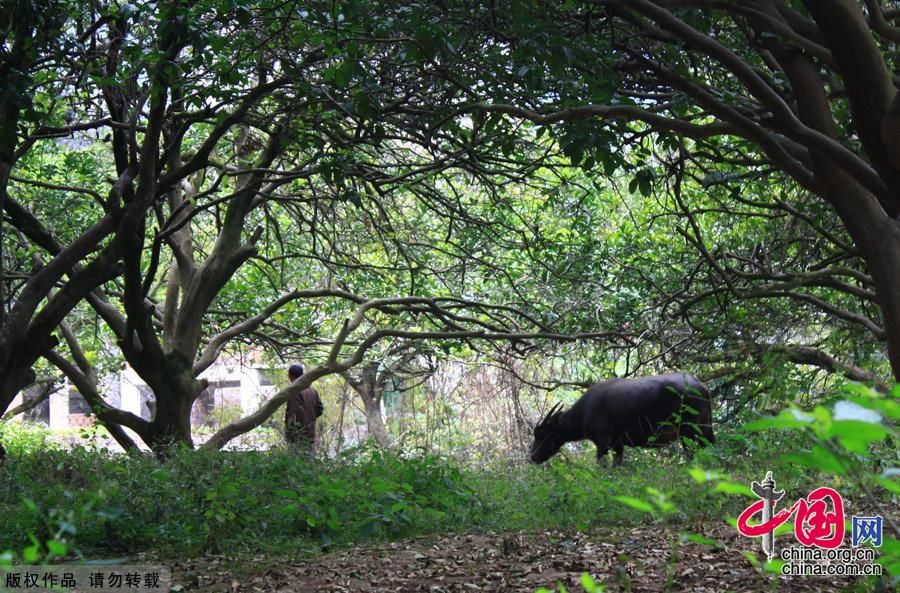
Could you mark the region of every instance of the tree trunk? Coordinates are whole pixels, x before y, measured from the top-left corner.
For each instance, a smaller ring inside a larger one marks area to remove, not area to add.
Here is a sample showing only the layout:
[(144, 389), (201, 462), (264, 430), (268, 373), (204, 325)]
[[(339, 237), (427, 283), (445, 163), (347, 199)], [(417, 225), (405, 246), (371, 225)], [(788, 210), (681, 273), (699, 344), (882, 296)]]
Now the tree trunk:
[(348, 397), (346, 386), (342, 389), (341, 396), (341, 400), (338, 424), (337, 427), (337, 434), (336, 453), (340, 454), (343, 448), (344, 440), (344, 421)]
[(384, 376), (379, 374), (379, 363), (370, 363), (363, 368), (361, 377), (357, 379), (346, 373), (340, 373), (345, 380), (359, 396), (363, 403), (367, 426), (369, 434), (382, 448), (390, 448), (393, 444), (392, 439), (385, 426), (381, 413), (381, 400), (384, 384)]
[[(846, 225), (867, 266), (876, 288), (876, 295), (881, 309), (886, 338), (889, 361), (895, 380), (900, 381), (900, 281), (900, 223), (884, 213), (871, 196), (866, 196), (868, 200), (858, 199), (844, 207), (838, 206), (838, 211)], [(866, 194), (861, 187), (846, 187), (848, 193)]]
[(190, 405), (185, 405), (186, 398), (179, 398), (175, 405), (157, 405), (154, 417), (151, 421), (147, 436), (147, 444), (158, 458), (167, 458), (180, 446), (193, 449), (190, 419)]
[(34, 371), (29, 367), (19, 372), (12, 372), (4, 373), (0, 380), (0, 413), (5, 413), (10, 404), (19, 392), (35, 381), (35, 376)]
[(381, 412), (381, 402), (380, 398), (367, 397), (369, 398), (363, 398), (365, 409), (365, 415), (369, 433), (382, 448), (390, 448), (393, 443), (384, 423)]
[[(831, 157), (817, 150), (811, 150), (812, 169), (824, 200), (832, 206), (840, 217), (866, 265), (875, 285), (875, 291), (881, 309), (890, 364), (895, 379), (900, 381), (900, 282), (900, 227), (893, 217), (897, 201), (896, 194), (891, 204), (885, 204), (856, 178)], [(881, 135), (884, 114), (888, 111), (896, 94), (879, 50), (869, 35), (859, 7), (850, 2), (817, 2), (809, 3), (815, 17), (829, 39), (848, 84), (847, 88), (854, 114), (854, 121), (862, 138), (864, 148), (887, 187), (894, 188), (897, 172), (890, 164)], [(797, 113), (804, 124), (835, 140), (840, 137), (826, 88), (818, 68), (807, 55), (784, 46), (774, 46), (773, 51), (796, 91)], [(858, 46), (858, 52), (870, 58), (861, 62), (855, 53), (847, 54), (844, 42)]]
[(149, 424), (145, 441), (158, 457), (164, 458), (170, 455), (179, 446), (193, 448), (192, 432), (190, 414), (195, 399), (207, 386), (207, 381), (195, 379), (189, 362), (176, 355), (171, 354), (164, 358), (165, 362), (157, 367), (158, 371), (150, 373), (144, 372), (143, 377), (153, 392), (155, 400), (153, 415)]

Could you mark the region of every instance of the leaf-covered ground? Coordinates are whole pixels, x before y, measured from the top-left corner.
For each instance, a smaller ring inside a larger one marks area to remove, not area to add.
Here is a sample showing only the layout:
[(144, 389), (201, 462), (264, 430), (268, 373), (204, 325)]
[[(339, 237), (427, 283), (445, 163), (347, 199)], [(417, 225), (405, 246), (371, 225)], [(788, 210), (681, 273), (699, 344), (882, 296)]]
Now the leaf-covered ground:
[(232, 561), (220, 556), (173, 565), (175, 591), (228, 592), (258, 592), (449, 593), (475, 591), (533, 593), (539, 586), (554, 589), (560, 581), (571, 591), (581, 591), (580, 574), (587, 572), (599, 583), (606, 583), (610, 591), (658, 592), (669, 591), (717, 592), (734, 591), (794, 591), (801, 592), (842, 591), (855, 585), (852, 578), (780, 577), (765, 573), (746, 560), (741, 551), (757, 551), (758, 542), (749, 542), (726, 527), (705, 532), (721, 544), (713, 547), (679, 540), (678, 532), (653, 525), (611, 534), (547, 532), (532, 534), (477, 534), (414, 539), (375, 546), (357, 547), (271, 567), (262, 556), (255, 559), (257, 568), (236, 570)]

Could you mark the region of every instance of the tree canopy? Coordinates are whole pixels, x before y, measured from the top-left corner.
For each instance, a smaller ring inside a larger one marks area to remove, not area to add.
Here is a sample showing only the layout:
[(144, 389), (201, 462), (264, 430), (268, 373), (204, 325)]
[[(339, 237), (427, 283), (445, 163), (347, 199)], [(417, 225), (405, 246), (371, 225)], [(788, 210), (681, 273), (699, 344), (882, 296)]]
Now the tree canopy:
[[(266, 1), (131, 3), (18, 0), (2, 15), (0, 67), (0, 201), (3, 211), (0, 262), (0, 412), (35, 378), (32, 368), (43, 358), (68, 377), (123, 447), (136, 447), (124, 426), (160, 452), (174, 442), (191, 444), (190, 409), (207, 384), (201, 375), (222, 352), (245, 343), (275, 356), (314, 360), (303, 379), (211, 438), (213, 448), (265, 421), (291, 394), (326, 375), (343, 373), (357, 385), (376, 380), (379, 360), (424, 340), (444, 354), (463, 348), (473, 356), (544, 357), (565, 342), (600, 375), (680, 368), (721, 380), (725, 392), (798, 364), (883, 386), (888, 373), (900, 378), (900, 250), (896, 80), (894, 68), (899, 12), (869, 1), (680, 1), (345, 3), (281, 4)], [(104, 399), (99, 379), (111, 353), (131, 366), (152, 389), (157, 409), (150, 421), (113, 407)]]

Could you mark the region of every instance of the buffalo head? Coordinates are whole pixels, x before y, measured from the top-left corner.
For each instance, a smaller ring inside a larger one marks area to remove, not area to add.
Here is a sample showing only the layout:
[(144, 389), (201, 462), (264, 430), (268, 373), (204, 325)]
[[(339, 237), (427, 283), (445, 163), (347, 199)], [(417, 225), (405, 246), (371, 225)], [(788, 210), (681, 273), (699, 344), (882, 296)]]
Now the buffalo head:
[(534, 428), (534, 440), (531, 446), (529, 456), (532, 463), (543, 463), (558, 452), (562, 445), (566, 442), (560, 428), (560, 423), (563, 413), (561, 409), (562, 404), (556, 403), (547, 414)]

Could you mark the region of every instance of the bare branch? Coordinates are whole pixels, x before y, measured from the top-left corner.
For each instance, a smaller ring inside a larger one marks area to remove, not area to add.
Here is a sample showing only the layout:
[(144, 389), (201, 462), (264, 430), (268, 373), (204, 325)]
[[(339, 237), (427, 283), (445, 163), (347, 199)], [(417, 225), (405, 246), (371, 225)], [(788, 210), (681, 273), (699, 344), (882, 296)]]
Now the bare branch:
[(614, 106), (592, 104), (573, 107), (543, 114), (513, 105), (480, 102), (458, 109), (459, 113), (470, 111), (480, 111), (492, 113), (501, 113), (530, 121), (539, 125), (548, 125), (561, 122), (569, 122), (597, 117), (603, 119), (618, 119), (624, 121), (642, 121), (659, 129), (673, 131), (692, 138), (706, 138), (724, 135), (738, 135), (738, 129), (731, 124), (722, 122), (703, 124), (696, 124), (688, 120), (665, 117), (655, 112), (637, 107), (624, 105)]

